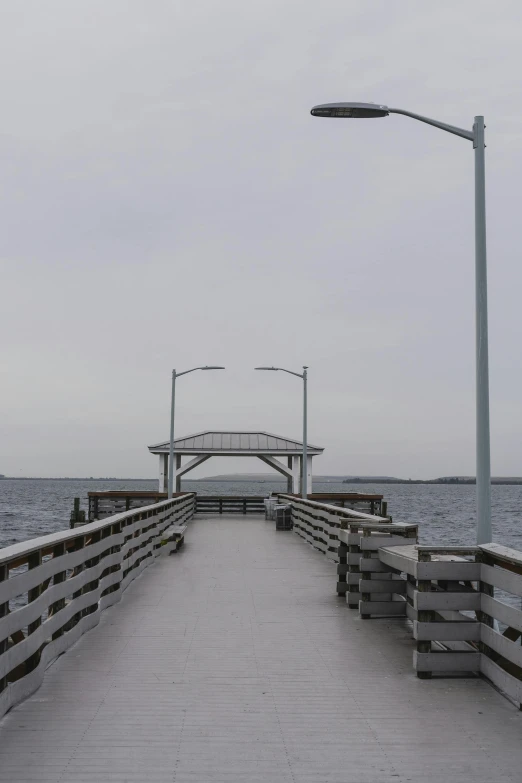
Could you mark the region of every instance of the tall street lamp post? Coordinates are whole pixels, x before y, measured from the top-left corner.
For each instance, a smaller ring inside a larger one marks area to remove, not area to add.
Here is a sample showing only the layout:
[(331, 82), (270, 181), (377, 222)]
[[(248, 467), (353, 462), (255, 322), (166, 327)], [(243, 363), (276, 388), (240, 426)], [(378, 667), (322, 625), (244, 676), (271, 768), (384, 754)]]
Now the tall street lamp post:
[(489, 543), (492, 537), (491, 524), (491, 478), (490, 455), (489, 391), (488, 350), (487, 283), (485, 188), (485, 163), (484, 116), (475, 116), (472, 131), (457, 127), (401, 109), (368, 103), (343, 102), (331, 104), (318, 105), (311, 110), (312, 115), (318, 117), (347, 118), (369, 118), (384, 117), (390, 114), (400, 114), (431, 125), (472, 142), (475, 153), (475, 280), (476, 312), (476, 442), (477, 544)]
[(301, 498), (307, 499), (307, 371), (308, 367), (303, 365), (303, 374), (299, 373), (282, 368), (276, 367), (266, 367), (256, 367), (255, 370), (272, 371), (282, 371), (298, 377), (303, 380), (303, 438), (301, 488)]
[(170, 429), (169, 463), (168, 470), (168, 499), (172, 498), (173, 492), (174, 460), (174, 429), (175, 407), (175, 391), (176, 379), (181, 376), (198, 370), (220, 370), (226, 368), (219, 366), (203, 366), (201, 367), (196, 367), (186, 371), (178, 372), (173, 368), (172, 373), (171, 412)]

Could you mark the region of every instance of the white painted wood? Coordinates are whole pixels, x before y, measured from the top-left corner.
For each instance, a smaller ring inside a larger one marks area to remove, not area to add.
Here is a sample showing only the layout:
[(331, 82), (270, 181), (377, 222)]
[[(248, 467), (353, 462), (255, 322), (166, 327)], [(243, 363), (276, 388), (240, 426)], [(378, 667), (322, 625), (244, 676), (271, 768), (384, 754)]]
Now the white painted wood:
[(493, 557), (498, 560), (504, 561), (508, 563), (522, 567), (522, 552), (514, 549), (497, 544), (490, 543), (492, 544), (482, 545), (478, 548), (485, 553)]
[[(0, 655), (0, 678), (4, 677), (36, 653), (41, 652), (40, 662), (33, 671), (7, 686), (0, 696), (0, 715), (39, 686), (46, 666), (58, 655), (77, 640), (82, 633), (97, 624), (101, 611), (118, 600), (129, 583), (161, 553), (164, 535), (192, 516), (194, 511), (194, 495), (183, 496), (82, 526), (81, 532), (73, 531), (43, 537), (12, 546), (0, 551), (0, 558), (5, 564), (21, 562), (35, 552), (52, 552), (52, 548), (59, 543), (71, 548), (80, 538), (87, 542), (83, 548), (50, 558), (39, 566), (0, 582), (0, 603), (4, 603), (37, 587), (63, 572), (73, 572), (65, 581), (50, 585), (32, 602), (13, 611), (0, 619), (0, 639), (8, 639), (45, 615), (44, 621), (31, 633)], [(53, 641), (52, 635), (64, 629), (74, 617), (88, 609), (94, 609)], [(91, 536), (113, 529), (115, 524), (122, 525), (122, 530), (90, 544)], [(60, 610), (48, 616), (48, 609), (58, 601), (65, 599), (66, 604)], [(113, 586), (119, 586), (118, 590), (102, 596), (103, 592)], [(100, 557), (99, 562), (88, 567), (84, 564)], [(114, 571), (101, 577), (106, 570), (117, 566)], [(94, 589), (85, 590), (95, 581), (99, 582)], [(82, 590), (81, 595), (72, 596)]]
[(515, 642), (508, 639), (489, 626), (483, 624), (481, 627), (481, 641), (515, 665), (522, 667), (522, 648), (519, 641)]
[(211, 455), (201, 455), (193, 458), (193, 459), (182, 465), (174, 471), (175, 478), (179, 478), (199, 465), (203, 463), (209, 459)]
[[(190, 543), (177, 562), (161, 556), (131, 586), (122, 600), (46, 675), (43, 688), (34, 697), (6, 716), (0, 728), (0, 780), (13, 783), (36, 779), (71, 783), (128, 781), (134, 783), (194, 783), (258, 781), (308, 783), (312, 781), (412, 781), (426, 783), (514, 783), (520, 779), (522, 751), (519, 713), (482, 679), (420, 682), (410, 674), (413, 645), (402, 617), (363, 622), (330, 594), (334, 567), (293, 536), (280, 536), (264, 520), (222, 516), (218, 519), (198, 518), (190, 529)], [(255, 568), (245, 567), (254, 552)]]
[(477, 592), (447, 592), (443, 591), (429, 592), (420, 592), (414, 589), (413, 596), (414, 607), (419, 611), (442, 610), (479, 610), (481, 607), (481, 594)]
[(407, 584), (405, 580), (400, 579), (380, 580), (360, 579), (359, 584), (359, 589), (361, 593), (373, 593), (377, 592), (401, 594), (405, 596), (406, 592)]
[(359, 600), (359, 611), (361, 615), (374, 615), (397, 616), (404, 616), (406, 613), (406, 602), (392, 601), (383, 601), (373, 600), (369, 601)]
[[(6, 564), (43, 550), (51, 551), (54, 546), (63, 543), (71, 544), (75, 540), (88, 536), (93, 533), (104, 530), (110, 525), (127, 520), (131, 517), (145, 516), (149, 512), (155, 513), (164, 511), (172, 501), (165, 500), (161, 502), (111, 516), (110, 521), (106, 519), (92, 522), (75, 529), (47, 535), (14, 544), (0, 550), (0, 564)], [(194, 498), (191, 493), (176, 499), (187, 503), (187, 499)]]
[(280, 497), (284, 498), (291, 503), (298, 503), (319, 511), (323, 510), (334, 514), (344, 520), (365, 521), (373, 523), (380, 522), (385, 523), (390, 521), (387, 518), (356, 511), (351, 509), (343, 508), (310, 500), (302, 501), (304, 500), (297, 501), (292, 496), (281, 494)]
[(480, 641), (481, 628), (479, 623), (471, 621), (467, 622), (424, 622), (414, 621), (413, 632), (414, 638), (420, 641), (427, 641), (431, 640), (444, 641)]
[(419, 672), (478, 672), (481, 668), (481, 654), (477, 652), (475, 653), (461, 652), (437, 652), (421, 653), (414, 650), (413, 655), (414, 669)]
[[(84, 617), (70, 630), (56, 640), (48, 644), (43, 650), (38, 667), (24, 677), (10, 684), (0, 695), (0, 715), (4, 714), (14, 705), (24, 699), (39, 688), (47, 667), (61, 654), (77, 641), (84, 633), (97, 625), (100, 618), (100, 613), (94, 613)], [(120, 591), (109, 594), (108, 598), (115, 597), (112, 603), (120, 599)]]
[(427, 553), (433, 555), (433, 559), (438, 559), (442, 556), (451, 557), (462, 558), (466, 556), (476, 556), (480, 551), (478, 546), (471, 547), (463, 546), (449, 546), (427, 545), (417, 544), (415, 547), (418, 553)]
[(481, 563), (458, 561), (444, 561), (419, 562), (416, 565), (415, 574), (418, 579), (425, 580), (435, 579), (440, 580), (476, 581), (481, 578)]
[(400, 572), (406, 573), (412, 575), (416, 575), (416, 569), (418, 558), (418, 554), (415, 545), (404, 545), (393, 547), (388, 549), (386, 546), (379, 548), (379, 559), (385, 564), (395, 569)]
[[(168, 489), (168, 464), (169, 454), (159, 454), (159, 484), (158, 489), (160, 493), (166, 493)], [(100, 502), (99, 507), (100, 509)]]
[(518, 703), (522, 703), (522, 682), (508, 673), (485, 655), (482, 655), (480, 661), (480, 672), (491, 681), (496, 687)]
[(485, 613), (508, 626), (522, 632), (522, 612), (517, 608), (509, 606), (485, 594), (481, 594), (481, 610)]
[(391, 573), (390, 567), (385, 564), (375, 557), (369, 558), (364, 558), (357, 554), (353, 556), (359, 558), (359, 567), (362, 572), (379, 573)]
[(362, 536), (360, 539), (360, 548), (364, 551), (370, 550), (375, 551), (384, 546), (390, 547), (397, 546), (404, 546), (404, 537), (392, 534), (388, 536), (381, 536), (377, 535), (373, 536)]
[[(109, 567), (118, 564), (121, 559), (120, 553), (113, 553), (96, 565), (88, 569), (85, 569), (76, 576), (56, 585), (52, 585), (33, 602), (14, 610), (0, 621), (0, 628), (4, 639), (33, 622), (43, 614), (51, 604), (70, 595), (80, 589), (85, 585), (99, 578), (102, 572)], [(116, 573), (109, 576), (117, 576)]]
[(292, 492), (296, 494), (299, 492), (299, 479), (300, 481), (299, 470), (300, 464), (298, 456), (291, 456), (292, 464)]
[[(36, 568), (20, 573), (5, 581), (0, 583), (0, 603), (6, 602), (15, 598), (21, 596), (61, 571), (73, 569), (81, 565), (87, 560), (97, 557), (112, 546), (124, 545), (124, 534), (120, 533), (76, 551), (67, 553), (58, 558), (52, 558)], [(111, 543), (107, 545), (108, 539)]]
[(499, 588), (507, 592), (517, 596), (522, 597), (522, 576), (500, 567), (493, 567), (485, 564), (481, 564), (480, 579), (488, 584)]
[(270, 456), (260, 456), (259, 459), (268, 465), (272, 467), (278, 472), (284, 475), (288, 478), (292, 479), (293, 475), (292, 470), (278, 460), (274, 457)]

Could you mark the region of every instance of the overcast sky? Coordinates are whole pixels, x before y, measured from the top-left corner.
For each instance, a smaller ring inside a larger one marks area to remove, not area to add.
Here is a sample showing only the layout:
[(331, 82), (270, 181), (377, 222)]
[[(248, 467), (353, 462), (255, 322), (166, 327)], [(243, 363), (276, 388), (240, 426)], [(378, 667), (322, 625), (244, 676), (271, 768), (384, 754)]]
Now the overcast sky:
[[(256, 364), (277, 364), (297, 370), (309, 364), (309, 440), (326, 448), (314, 471), (321, 473), (384, 474), (415, 478), (475, 473), (473, 155), (471, 143), (403, 117), (352, 121), (320, 120), (309, 115), (312, 104), (340, 100), (373, 101), (408, 109), (471, 129), (475, 113), (486, 116), (492, 463), (494, 474), (522, 475), (521, 241), (522, 107), (520, 103), (522, 8), (518, 0), (441, 0), (433, 5), (412, 0), (266, 0), (247, 3), (242, 0), (1, 0), (0, 11), (1, 319), (1, 474), (51, 476), (156, 476), (157, 465), (146, 446), (168, 438), (170, 372), (206, 363), (227, 365), (227, 372), (195, 373), (178, 380), (177, 435), (222, 428), (260, 430), (301, 437), (301, 389), (298, 379), (282, 374), (252, 372)], [(213, 461), (200, 468), (199, 476), (234, 470), (267, 471), (257, 460)]]

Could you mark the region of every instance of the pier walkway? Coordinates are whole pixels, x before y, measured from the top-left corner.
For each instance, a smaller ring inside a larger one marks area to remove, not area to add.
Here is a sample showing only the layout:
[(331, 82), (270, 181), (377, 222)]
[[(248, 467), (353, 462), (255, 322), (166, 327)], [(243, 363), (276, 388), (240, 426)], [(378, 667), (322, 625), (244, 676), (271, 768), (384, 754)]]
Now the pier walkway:
[(413, 641), (403, 619), (364, 621), (335, 594), (335, 566), (291, 532), (275, 532), (273, 523), (257, 518), (197, 517), (190, 523), (184, 548), (172, 556), (158, 557), (125, 592), (120, 603), (104, 611), (99, 624), (47, 670), (42, 687), (0, 721), (0, 782), (41, 781), (59, 783), (333, 783), (493, 783), (519, 783), (522, 769), (522, 715), (510, 702), (481, 679), (417, 679), (411, 667)]

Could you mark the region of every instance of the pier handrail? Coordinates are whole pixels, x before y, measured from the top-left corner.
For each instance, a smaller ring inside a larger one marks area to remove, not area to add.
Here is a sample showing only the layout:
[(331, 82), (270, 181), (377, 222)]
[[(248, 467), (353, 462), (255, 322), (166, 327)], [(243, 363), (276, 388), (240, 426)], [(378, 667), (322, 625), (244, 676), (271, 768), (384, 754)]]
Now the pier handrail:
[(88, 523), (69, 531), (69, 529), (16, 543), (0, 549), (0, 565), (10, 563), (10, 567), (15, 567), (13, 563), (17, 557), (28, 555), (41, 550), (43, 555), (52, 552), (53, 547), (61, 543), (84, 537), (103, 529), (109, 524), (113, 525), (126, 519), (130, 516), (136, 516), (145, 512), (165, 506), (169, 501), (165, 500), (159, 503), (140, 507), (131, 511), (115, 514), (110, 517)]
[(291, 495), (280, 493), (278, 497), (279, 501), (290, 504), (293, 527), (294, 531), (317, 549), (325, 553), (328, 558), (338, 562), (339, 556), (338, 552), (340, 531), (348, 527), (351, 522), (360, 525), (368, 523), (390, 525), (391, 519), (387, 517), (374, 515), (357, 511), (353, 509), (306, 499)]
[(307, 506), (326, 511), (337, 516), (376, 522), (380, 521), (385, 522), (389, 521), (388, 517), (383, 517), (362, 512), (348, 508), (306, 499), (306, 500), (290, 495), (282, 493), (278, 493), (278, 497), (287, 502), (298, 505), (301, 502)]
[(44, 536), (9, 546), (0, 551), (0, 717), (12, 706), (31, 693), (40, 685), (46, 667), (77, 640), (83, 633), (97, 624), (104, 609), (118, 601), (128, 585), (161, 552), (177, 548), (175, 542), (169, 542), (169, 530), (192, 517), (194, 510), (194, 493), (189, 493), (169, 500), (123, 513), (70, 530)]
[(497, 544), (466, 546), (417, 544), (417, 525), (394, 523), (390, 520), (317, 502), (279, 494), (280, 499), (291, 504), (294, 531), (312, 546), (337, 563), (337, 595), (346, 595), (347, 606), (358, 610), (362, 618), (381, 617), (406, 617), (411, 621), (414, 641), (413, 664), (418, 676), (424, 678), (446, 673), (481, 674), (517, 704), (522, 706), (522, 612), (520, 606), (522, 595), (522, 552)]

